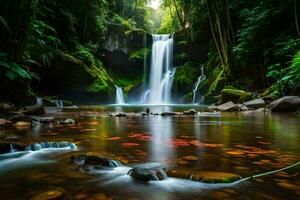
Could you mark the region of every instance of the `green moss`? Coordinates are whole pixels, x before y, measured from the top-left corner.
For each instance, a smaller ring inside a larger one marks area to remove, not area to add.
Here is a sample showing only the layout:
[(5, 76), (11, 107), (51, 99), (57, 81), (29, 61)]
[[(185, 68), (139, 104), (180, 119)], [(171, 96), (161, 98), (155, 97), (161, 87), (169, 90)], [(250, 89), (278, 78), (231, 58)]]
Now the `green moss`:
[(183, 103), (191, 103), (193, 100), (193, 92), (191, 92), (186, 94), (185, 94), (181, 99)]
[(199, 75), (199, 68), (200, 68), (198, 63), (190, 62), (188, 62), (183, 65), (177, 68), (176, 73), (174, 78), (174, 82), (173, 84), (175, 88), (177, 88), (183, 85), (185, 85), (192, 88)]
[(228, 89), (223, 89), (221, 92), (221, 100), (224, 104), (224, 102), (233, 101), (235, 103), (241, 103), (252, 99), (253, 97), (252, 93), (243, 91), (244, 90), (240, 90), (232, 88), (226, 88)]
[(130, 60), (133, 61), (140, 59), (143, 59), (145, 55), (147, 57), (149, 56), (151, 51), (150, 50), (149, 48), (144, 48), (136, 51), (131, 52), (130, 56), (129, 57)]

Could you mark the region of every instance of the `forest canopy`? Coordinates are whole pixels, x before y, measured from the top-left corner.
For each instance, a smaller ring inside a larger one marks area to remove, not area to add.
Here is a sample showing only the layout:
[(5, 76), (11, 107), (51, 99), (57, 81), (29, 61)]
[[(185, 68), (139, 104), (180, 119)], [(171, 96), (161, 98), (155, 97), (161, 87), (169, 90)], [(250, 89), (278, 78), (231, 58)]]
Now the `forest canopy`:
[[(143, 41), (135, 38), (143, 38), (144, 33), (149, 38), (153, 32), (158, 34), (175, 33), (176, 44), (179, 50), (175, 53), (175, 57), (181, 60), (175, 65), (181, 69), (175, 76), (175, 84), (179, 94), (186, 95), (191, 91), (197, 76), (189, 81), (185, 81), (184, 71), (191, 68), (196, 70), (203, 63), (208, 78), (203, 86), (207, 96), (218, 96), (222, 89), (230, 87), (252, 92), (265, 96), (272, 96), (276, 97), (299, 93), (300, 73), (300, 52), (299, 3), (295, 0), (251, 0), (163, 0), (159, 1), (141, 0), (50, 0), (1, 0), (0, 5), (0, 33), (1, 37), (0, 58), (0, 82), (1, 101), (10, 101), (20, 104), (18, 96), (31, 98), (35, 96), (56, 95), (57, 91), (51, 91), (51, 87), (44, 88), (45, 77), (50, 74), (54, 77), (60, 77), (61, 68), (74, 69), (77, 65), (88, 74), (86, 90), (93, 93), (103, 93), (108, 94), (114, 92), (114, 85), (120, 83), (129, 90), (136, 87), (143, 82), (143, 73), (136, 69), (133, 74), (131, 68), (126, 75), (105, 62), (108, 44), (112, 50), (122, 50), (128, 57), (128, 63), (136, 63), (136, 67), (141, 65), (143, 54), (150, 55), (149, 49), (143, 46)], [(191, 52), (187, 50), (195, 44), (199, 45)], [(206, 51), (205, 56), (199, 52)], [(192, 65), (188, 63), (199, 63)]]

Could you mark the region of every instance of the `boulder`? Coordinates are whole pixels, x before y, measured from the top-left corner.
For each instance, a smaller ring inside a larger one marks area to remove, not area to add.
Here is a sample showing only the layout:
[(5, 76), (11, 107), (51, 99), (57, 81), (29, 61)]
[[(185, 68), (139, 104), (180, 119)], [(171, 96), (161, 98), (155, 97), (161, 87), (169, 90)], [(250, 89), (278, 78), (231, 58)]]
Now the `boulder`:
[(285, 96), (281, 98), (274, 101), (269, 105), (269, 109), (273, 112), (297, 112), (297, 111), (300, 107), (300, 97), (296, 96)]
[(185, 111), (184, 110), (183, 115), (193, 115), (197, 114), (197, 111), (195, 109), (191, 109), (187, 111)]
[(167, 175), (162, 165), (158, 163), (148, 163), (146, 164), (140, 165), (130, 170), (128, 173), (133, 179), (144, 182), (153, 181), (158, 181), (163, 180), (167, 178)]
[[(84, 161), (84, 168), (86, 169), (90, 169), (94, 168), (98, 169), (105, 168), (114, 168), (120, 166), (120, 163), (116, 161), (109, 158), (102, 157), (97, 155), (86, 155)], [(82, 154), (80, 158), (77, 159), (83, 158)]]
[(0, 114), (6, 114), (11, 112), (14, 111), (14, 105), (13, 105), (9, 103), (0, 103)]
[(22, 112), (26, 115), (36, 115), (38, 116), (45, 115), (45, 111), (43, 106), (30, 106), (25, 108), (27, 109), (26, 110)]
[(228, 102), (220, 105), (219, 104), (218, 109), (220, 111), (236, 111), (238, 110), (238, 106), (231, 101)]
[(42, 193), (30, 199), (33, 200), (66, 200), (65, 196), (62, 191), (56, 190), (49, 190), (49, 191)]
[(223, 89), (221, 92), (221, 99), (220, 99), (222, 103), (226, 102), (231, 101), (235, 103), (239, 103), (247, 101), (252, 99), (253, 98), (252, 93), (243, 91), (244, 90), (230, 89)]
[(0, 118), (0, 128), (8, 128), (13, 126), (13, 123), (11, 121), (4, 119)]
[(262, 99), (256, 99), (254, 100), (248, 101), (243, 103), (243, 105), (247, 107), (248, 108), (252, 109), (256, 109), (265, 107), (265, 101)]

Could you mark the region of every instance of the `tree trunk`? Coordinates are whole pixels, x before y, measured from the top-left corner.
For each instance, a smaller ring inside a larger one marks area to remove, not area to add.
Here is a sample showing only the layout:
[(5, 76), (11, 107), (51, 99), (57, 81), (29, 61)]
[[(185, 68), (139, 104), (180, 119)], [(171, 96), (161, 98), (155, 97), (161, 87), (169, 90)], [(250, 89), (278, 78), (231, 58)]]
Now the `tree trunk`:
[(295, 19), (295, 23), (296, 27), (297, 35), (300, 36), (299, 24), (298, 20), (297, 5), (297, 0), (294, 0), (294, 7)]
[(177, 15), (180, 22), (182, 28), (184, 29), (184, 21), (183, 23), (181, 15), (178, 9), (178, 7), (176, 1), (177, 0), (173, 0), (174, 5), (176, 10)]

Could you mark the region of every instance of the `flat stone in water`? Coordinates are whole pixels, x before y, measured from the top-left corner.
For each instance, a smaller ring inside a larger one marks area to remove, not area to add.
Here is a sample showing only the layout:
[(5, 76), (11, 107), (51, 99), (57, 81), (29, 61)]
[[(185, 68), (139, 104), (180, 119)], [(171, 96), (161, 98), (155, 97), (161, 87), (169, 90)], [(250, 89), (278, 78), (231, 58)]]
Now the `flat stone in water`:
[(66, 198), (65, 198), (63, 193), (61, 191), (55, 190), (52, 190), (45, 192), (38, 195), (30, 199), (33, 200), (66, 200)]
[(189, 161), (194, 161), (198, 160), (198, 158), (194, 156), (185, 156), (181, 159)]
[(239, 175), (231, 173), (225, 172), (216, 172), (200, 171), (196, 172), (184, 171), (178, 171), (174, 170), (172, 171), (168, 171), (168, 175), (172, 177), (183, 178), (185, 179), (189, 179), (193, 181), (208, 183), (231, 183), (235, 181), (240, 180), (241, 178)]

